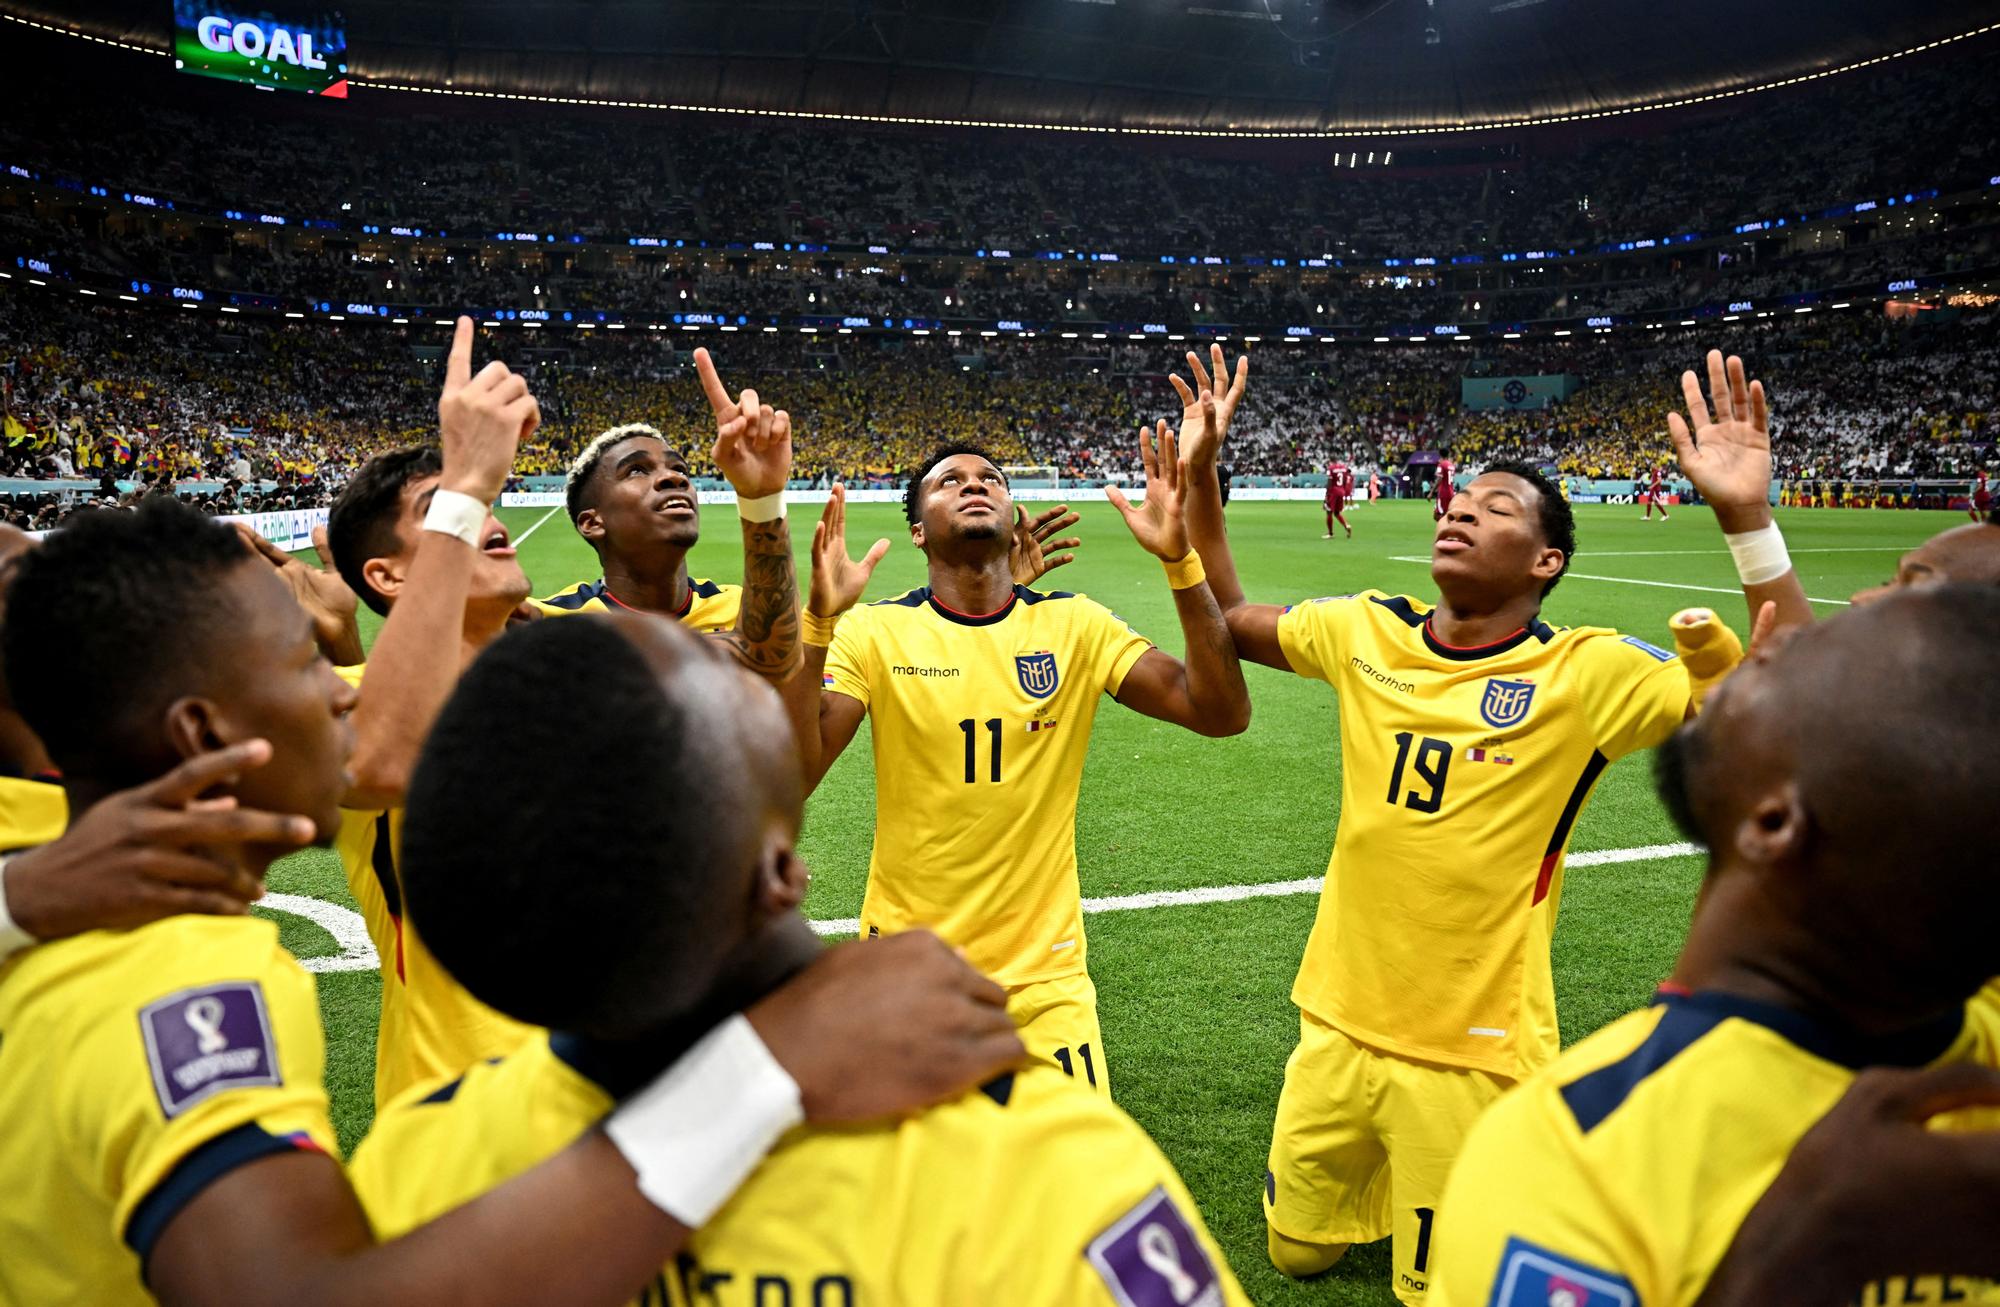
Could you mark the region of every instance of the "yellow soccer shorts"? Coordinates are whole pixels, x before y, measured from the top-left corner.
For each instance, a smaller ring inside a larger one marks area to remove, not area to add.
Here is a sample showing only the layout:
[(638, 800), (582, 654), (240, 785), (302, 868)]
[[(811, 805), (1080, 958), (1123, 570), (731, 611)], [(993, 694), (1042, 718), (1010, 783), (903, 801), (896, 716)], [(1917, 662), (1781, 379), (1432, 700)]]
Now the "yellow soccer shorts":
[(1107, 1097), (1111, 1090), (1097, 1012), (1095, 987), (1087, 973), (1078, 973), (1007, 989), (1007, 1009), (1031, 1057), (1053, 1065)]
[(1413, 1061), (1367, 1047), (1302, 1010), (1300, 1041), (1287, 1063), (1267, 1166), (1264, 1213), (1271, 1229), (1291, 1240), (1324, 1245), (1371, 1242), (1392, 1235), (1393, 1289), (1402, 1303), (1421, 1303), (1425, 1296), (1437, 1211), (1452, 1162), (1479, 1113), (1515, 1082), (1490, 1072)]

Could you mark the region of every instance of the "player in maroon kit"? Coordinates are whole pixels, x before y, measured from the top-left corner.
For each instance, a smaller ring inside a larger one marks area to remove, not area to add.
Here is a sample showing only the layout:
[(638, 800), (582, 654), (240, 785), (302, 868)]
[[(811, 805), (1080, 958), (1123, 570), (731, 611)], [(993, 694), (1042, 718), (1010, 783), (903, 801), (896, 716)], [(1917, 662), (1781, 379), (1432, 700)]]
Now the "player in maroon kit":
[(1650, 490), (1641, 498), (1646, 508), (1641, 520), (1650, 520), (1653, 509), (1658, 506), (1661, 520), (1666, 521), (1668, 516), (1665, 503), (1665, 493), (1666, 489), (1661, 465), (1654, 465), (1650, 471)]
[(1434, 510), (1434, 521), (1440, 521), (1448, 511), (1455, 493), (1453, 479), (1455, 468), (1449, 457), (1442, 457), (1438, 465), (1434, 489), (1436, 498)]
[(1332, 539), (1332, 524), (1338, 519), (1348, 538), (1352, 538), (1352, 529), (1344, 515), (1345, 504), (1354, 491), (1354, 475), (1351, 469), (1344, 461), (1337, 460), (1329, 466), (1324, 502), (1327, 529), (1323, 539)]
[(1987, 470), (1982, 467), (1977, 471), (1977, 480), (1971, 489), (1970, 500), (1970, 517), (1975, 522), (1982, 521), (1994, 504), (1989, 488)]

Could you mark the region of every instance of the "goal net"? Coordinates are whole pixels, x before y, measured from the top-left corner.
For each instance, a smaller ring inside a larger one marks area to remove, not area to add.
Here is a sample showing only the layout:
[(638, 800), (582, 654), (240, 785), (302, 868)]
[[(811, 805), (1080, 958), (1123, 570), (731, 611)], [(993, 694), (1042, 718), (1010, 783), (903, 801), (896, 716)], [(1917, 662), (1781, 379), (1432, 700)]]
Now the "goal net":
[(1003, 465), (1001, 469), (1013, 486), (1024, 489), (1044, 489), (1057, 490), (1061, 489), (1059, 469), (1054, 465)]

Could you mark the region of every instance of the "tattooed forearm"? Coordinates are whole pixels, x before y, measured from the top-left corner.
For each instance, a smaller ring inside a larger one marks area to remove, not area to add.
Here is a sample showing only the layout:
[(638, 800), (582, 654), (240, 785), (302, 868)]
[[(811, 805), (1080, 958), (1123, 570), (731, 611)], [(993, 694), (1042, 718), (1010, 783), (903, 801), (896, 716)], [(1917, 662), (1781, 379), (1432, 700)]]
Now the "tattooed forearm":
[(800, 604), (787, 521), (782, 519), (762, 523), (742, 522), (744, 553), (744, 588), (737, 627), (722, 637), (740, 662), (754, 672), (774, 682), (784, 682), (802, 663), (800, 632)]

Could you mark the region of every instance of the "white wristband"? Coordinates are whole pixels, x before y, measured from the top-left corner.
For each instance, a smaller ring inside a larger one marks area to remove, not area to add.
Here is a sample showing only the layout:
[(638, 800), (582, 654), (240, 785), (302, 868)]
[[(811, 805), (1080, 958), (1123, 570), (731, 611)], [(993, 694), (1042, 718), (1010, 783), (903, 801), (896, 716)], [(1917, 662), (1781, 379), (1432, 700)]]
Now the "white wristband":
[(0, 859), (0, 962), (31, 945), (35, 940), (13, 920), (7, 906), (5, 887), (5, 874), (7, 859)]
[(737, 500), (738, 513), (742, 520), (753, 523), (763, 523), (776, 520), (785, 516), (785, 492), (781, 490), (765, 496), (747, 499), (739, 496)]
[(1732, 554), (1742, 583), (1749, 586), (1775, 581), (1793, 568), (1782, 534), (1776, 524), (1772, 523), (1755, 531), (1724, 535)]
[(761, 1041), (745, 1017), (738, 1013), (710, 1032), (661, 1076), (618, 1107), (605, 1124), (608, 1135), (637, 1173), (640, 1191), (659, 1208), (690, 1228), (701, 1227), (747, 1178), (784, 1133), (804, 1119), (799, 1087)]
[(423, 525), (423, 530), (455, 537), (476, 550), (482, 546), (481, 535), (490, 507), (474, 497), (446, 489), (439, 489), (434, 492)]

